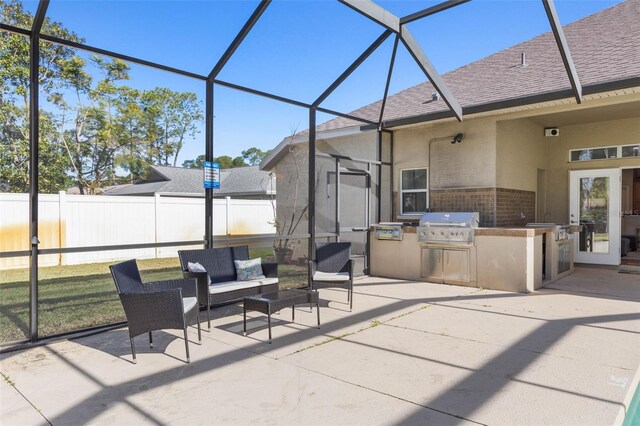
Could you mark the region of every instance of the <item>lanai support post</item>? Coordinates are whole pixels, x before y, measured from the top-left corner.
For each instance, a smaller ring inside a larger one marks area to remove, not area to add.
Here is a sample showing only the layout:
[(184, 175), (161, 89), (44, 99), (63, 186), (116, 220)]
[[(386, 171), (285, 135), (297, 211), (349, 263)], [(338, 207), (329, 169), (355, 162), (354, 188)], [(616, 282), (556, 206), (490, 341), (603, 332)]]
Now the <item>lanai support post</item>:
[[(214, 84), (212, 79), (206, 81), (205, 134), (205, 161), (213, 161), (213, 127), (214, 111), (213, 100), (214, 94)], [(205, 234), (206, 248), (213, 248), (213, 188), (205, 188)]]
[(50, 0), (40, 0), (32, 25), (30, 40), (30, 61), (29, 68), (30, 88), (29, 113), (30, 127), (29, 142), (30, 146), (29, 165), (29, 201), (30, 219), (29, 231), (31, 252), (30, 256), (29, 291), (30, 312), (29, 323), (29, 340), (34, 341), (38, 339), (38, 255), (39, 248), (38, 231), (38, 206), (39, 198), (38, 194), (39, 186), (39, 94), (40, 34)]
[[(316, 190), (315, 186), (316, 168), (316, 120), (317, 112), (315, 108), (311, 107), (309, 110), (309, 127), (308, 162), (308, 231), (309, 235), (308, 246), (308, 259), (314, 259), (314, 253), (316, 234), (315, 218), (316, 204)], [(311, 284), (309, 281), (309, 287)]]

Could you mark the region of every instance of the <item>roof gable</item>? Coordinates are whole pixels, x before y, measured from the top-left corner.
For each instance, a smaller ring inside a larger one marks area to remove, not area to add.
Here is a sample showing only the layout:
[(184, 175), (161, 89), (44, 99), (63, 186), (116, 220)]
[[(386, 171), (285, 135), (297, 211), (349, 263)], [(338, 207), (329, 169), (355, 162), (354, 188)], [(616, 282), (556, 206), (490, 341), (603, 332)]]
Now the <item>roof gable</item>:
[[(443, 75), (444, 80), (460, 104), (465, 108), (486, 104), (499, 105), (500, 101), (525, 98), (534, 99), (536, 95), (572, 89), (552, 32), (548, 32), (534, 38), (459, 68)], [(640, 78), (640, 0), (628, 0), (619, 4), (565, 26), (563, 28), (582, 87), (618, 80), (634, 80)], [(453, 115), (443, 100), (432, 101), (432, 94), (436, 91), (431, 83), (425, 82), (388, 97), (385, 109), (384, 122), (393, 125), (393, 121), (410, 117), (433, 115), (433, 117)], [(380, 113), (381, 100), (352, 111), (350, 115), (377, 121)], [(319, 132), (362, 124), (347, 118), (339, 117), (316, 126)], [(521, 53), (526, 55), (526, 66), (521, 66)]]
[[(106, 191), (104, 195), (153, 195), (157, 193), (181, 195), (204, 195), (203, 180), (203, 174), (202, 169), (194, 169), (164, 166), (152, 166), (149, 176), (153, 181), (147, 180), (133, 184), (116, 186)], [(221, 188), (213, 190), (215, 196), (262, 196), (271, 194), (275, 192), (275, 181), (268, 172), (260, 171), (257, 166), (241, 167), (221, 170), (220, 178)], [(164, 180), (158, 181), (159, 177), (163, 176)]]

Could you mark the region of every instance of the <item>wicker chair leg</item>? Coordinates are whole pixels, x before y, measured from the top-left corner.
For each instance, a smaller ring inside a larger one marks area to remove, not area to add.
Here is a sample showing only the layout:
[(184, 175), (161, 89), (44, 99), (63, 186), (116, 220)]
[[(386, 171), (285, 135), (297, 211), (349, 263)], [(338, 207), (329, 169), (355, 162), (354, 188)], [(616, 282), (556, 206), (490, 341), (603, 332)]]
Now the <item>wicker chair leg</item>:
[[(309, 312), (312, 313), (312, 305), (313, 304), (309, 303)], [(312, 283), (310, 286), (310, 290), (313, 291), (314, 291), (313, 282)], [(318, 289), (316, 289), (315, 290), (318, 294)]]
[(201, 329), (199, 317), (199, 311), (198, 314), (197, 322), (198, 336), (198, 340), (200, 344), (202, 342), (201, 335)]
[(209, 331), (211, 330), (211, 326), (210, 309), (210, 299), (207, 304), (207, 315), (208, 329)]
[(153, 345), (152, 332), (150, 332), (148, 333), (149, 339), (150, 348), (153, 348)]
[(135, 364), (137, 363), (136, 354), (135, 348), (134, 341), (133, 337), (130, 337), (130, 341), (132, 353), (133, 363)]
[(348, 292), (350, 295), (349, 299), (350, 305), (350, 311), (352, 311), (353, 301), (353, 286), (351, 283), (351, 287), (350, 285)]
[(184, 332), (184, 336), (186, 353), (187, 363), (190, 363), (190, 358), (188, 342), (187, 329), (187, 328), (185, 325)]

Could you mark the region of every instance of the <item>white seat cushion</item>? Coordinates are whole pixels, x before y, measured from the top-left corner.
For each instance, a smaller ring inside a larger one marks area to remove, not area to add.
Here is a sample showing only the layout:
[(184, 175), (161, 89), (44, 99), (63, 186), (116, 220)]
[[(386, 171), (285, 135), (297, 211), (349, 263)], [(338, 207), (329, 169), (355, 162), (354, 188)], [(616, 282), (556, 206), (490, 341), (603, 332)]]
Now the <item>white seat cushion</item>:
[(237, 290), (241, 289), (248, 288), (265, 285), (276, 284), (278, 283), (278, 278), (264, 278), (262, 279), (251, 280), (243, 281), (233, 281), (218, 283), (213, 284), (209, 285), (209, 294), (218, 294)]
[(192, 309), (198, 302), (198, 301), (196, 297), (185, 297), (187, 298), (183, 298), (183, 309), (184, 313), (185, 313)]
[(349, 281), (350, 277), (348, 272), (328, 273), (326, 272), (316, 271), (313, 276), (313, 281), (336, 282), (340, 282)]

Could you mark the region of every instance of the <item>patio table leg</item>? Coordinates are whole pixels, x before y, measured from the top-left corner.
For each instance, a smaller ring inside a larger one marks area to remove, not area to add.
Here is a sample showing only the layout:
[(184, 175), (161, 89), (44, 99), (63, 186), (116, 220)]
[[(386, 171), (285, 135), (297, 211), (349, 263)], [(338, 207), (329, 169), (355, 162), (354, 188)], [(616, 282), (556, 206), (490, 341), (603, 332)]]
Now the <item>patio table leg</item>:
[(317, 316), (318, 326), (318, 330), (320, 327), (320, 316), (319, 301), (316, 305), (317, 311)]

